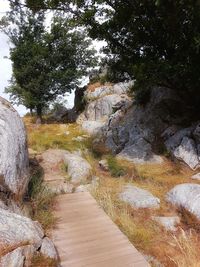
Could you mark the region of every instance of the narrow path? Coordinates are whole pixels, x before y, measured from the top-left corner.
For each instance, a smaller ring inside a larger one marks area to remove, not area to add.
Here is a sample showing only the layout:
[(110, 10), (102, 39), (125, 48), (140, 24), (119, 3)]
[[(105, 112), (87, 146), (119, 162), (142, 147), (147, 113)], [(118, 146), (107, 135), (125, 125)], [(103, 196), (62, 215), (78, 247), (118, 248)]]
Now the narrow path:
[(58, 223), (52, 233), (52, 237), (58, 251), (60, 258), (62, 267), (145, 267), (149, 266), (142, 256), (134, 247), (127, 238), (111, 220), (99, 206), (89, 192), (80, 192), (82, 193), (67, 194), (61, 195), (57, 197), (57, 205), (55, 211), (55, 215), (58, 219)]

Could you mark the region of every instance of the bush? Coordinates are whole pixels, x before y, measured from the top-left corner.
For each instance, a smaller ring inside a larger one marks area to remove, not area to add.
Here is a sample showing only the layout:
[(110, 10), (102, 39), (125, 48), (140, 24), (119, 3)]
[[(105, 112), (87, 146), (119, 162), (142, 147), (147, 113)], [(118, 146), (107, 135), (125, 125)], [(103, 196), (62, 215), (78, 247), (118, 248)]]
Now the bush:
[(108, 167), (110, 172), (113, 177), (118, 177), (123, 176), (127, 173), (126, 172), (125, 168), (121, 166), (118, 162), (115, 157), (111, 156), (108, 156), (107, 159), (108, 163)]

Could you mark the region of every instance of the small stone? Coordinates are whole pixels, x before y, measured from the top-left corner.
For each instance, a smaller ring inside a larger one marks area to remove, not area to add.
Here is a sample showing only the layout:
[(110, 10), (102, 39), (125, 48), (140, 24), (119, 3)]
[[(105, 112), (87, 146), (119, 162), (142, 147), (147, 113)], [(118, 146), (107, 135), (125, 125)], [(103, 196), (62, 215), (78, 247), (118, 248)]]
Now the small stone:
[(200, 182), (200, 173), (198, 173), (194, 175), (190, 178), (197, 180), (199, 180)]
[(64, 180), (62, 181), (55, 181), (47, 183), (48, 188), (52, 191), (51, 192), (55, 193), (56, 194), (60, 194), (73, 193), (74, 189), (74, 186), (71, 184), (67, 182), (64, 182)]
[(52, 241), (47, 237), (45, 237), (42, 242), (41, 248), (40, 251), (44, 256), (57, 260), (58, 258), (58, 254)]
[(75, 189), (75, 193), (84, 192), (88, 192), (88, 189), (92, 186), (89, 184), (85, 185), (81, 185), (79, 186)]
[(177, 216), (166, 217), (162, 216), (154, 216), (151, 218), (160, 224), (168, 231), (174, 231), (178, 230), (176, 229), (176, 225), (180, 223), (180, 218)]
[(84, 140), (84, 137), (80, 136), (76, 136), (78, 137), (74, 137), (73, 136), (72, 141), (76, 141), (80, 142)]
[(108, 163), (106, 159), (102, 159), (104, 160), (99, 161), (99, 165), (102, 170), (105, 171), (109, 171), (109, 168)]
[(134, 208), (159, 208), (160, 202), (159, 198), (155, 197), (148, 191), (137, 187), (129, 184), (124, 187), (123, 192), (119, 194), (120, 199), (130, 205)]
[(29, 156), (33, 156), (37, 155), (37, 151), (34, 150), (30, 148), (28, 148), (28, 150)]

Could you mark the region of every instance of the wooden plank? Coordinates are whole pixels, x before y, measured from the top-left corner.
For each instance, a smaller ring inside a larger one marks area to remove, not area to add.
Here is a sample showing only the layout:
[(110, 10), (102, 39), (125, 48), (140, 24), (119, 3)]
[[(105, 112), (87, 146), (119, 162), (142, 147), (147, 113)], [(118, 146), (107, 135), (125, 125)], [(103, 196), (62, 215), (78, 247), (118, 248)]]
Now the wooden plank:
[(58, 251), (61, 261), (61, 266), (64, 267), (145, 267), (149, 266), (143, 257), (135, 248), (126, 237), (105, 213), (98, 205), (92, 196), (87, 192), (62, 195), (57, 197), (57, 205), (55, 209), (55, 216), (58, 218), (56, 227), (52, 232), (52, 237)]

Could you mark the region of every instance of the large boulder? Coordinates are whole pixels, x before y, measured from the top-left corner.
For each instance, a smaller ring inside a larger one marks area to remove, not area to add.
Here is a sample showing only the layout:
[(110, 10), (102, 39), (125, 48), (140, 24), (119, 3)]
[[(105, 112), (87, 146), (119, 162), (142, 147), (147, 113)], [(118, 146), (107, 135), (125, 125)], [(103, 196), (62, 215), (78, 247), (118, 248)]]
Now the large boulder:
[(27, 267), (31, 265), (31, 260), (34, 254), (35, 250), (33, 246), (31, 245), (27, 245), (25, 246), (19, 247), (8, 253), (2, 257), (1, 256), (0, 262), (0, 266), (3, 267), (22, 267), (27, 266)]
[(78, 152), (70, 153), (69, 152), (65, 154), (64, 159), (64, 163), (66, 164), (67, 168), (68, 175), (70, 179), (73, 184), (77, 184), (81, 182), (86, 182), (87, 180), (91, 175), (92, 170), (91, 166), (86, 159), (83, 158)]
[[(110, 150), (112, 153), (119, 154), (119, 156), (136, 163), (158, 163), (162, 162), (162, 158), (158, 154), (160, 150), (160, 136), (166, 128), (168, 128), (170, 124), (174, 124), (176, 122), (175, 115), (176, 109), (181, 106), (182, 102), (180, 98), (171, 90), (167, 88), (155, 87), (151, 93), (149, 101), (146, 105), (134, 105), (130, 106), (126, 109), (120, 109), (110, 116), (108, 124), (98, 133), (97, 137), (94, 141), (96, 148), (98, 143)], [(182, 108), (178, 108), (179, 112)]]
[(183, 161), (192, 169), (196, 169), (198, 166), (199, 168), (199, 158), (197, 153), (196, 146), (194, 140), (187, 137), (184, 137), (181, 142), (181, 143), (174, 151), (174, 156), (178, 159)]
[(8, 211), (6, 210), (0, 209), (0, 247), (4, 247), (7, 246), (10, 248), (15, 248), (26, 244), (33, 245), (35, 249), (37, 249), (41, 246), (44, 233), (39, 223), (35, 222), (28, 218)]
[(135, 143), (131, 144), (133, 145), (127, 146), (119, 153), (117, 157), (120, 159), (125, 159), (131, 161), (135, 163), (147, 163), (145, 162), (152, 163), (162, 163), (162, 157), (153, 153), (152, 149), (151, 144), (146, 141), (145, 139), (141, 138), (140, 138), (137, 140), (136, 138)]
[(193, 125), (189, 127), (180, 129), (176, 131), (170, 136), (165, 140), (165, 145), (167, 149), (171, 154), (173, 157), (183, 162), (189, 166), (190, 168), (194, 170), (200, 167), (200, 150), (199, 127), (199, 122), (197, 125)]
[(13, 107), (7, 101), (0, 97), (0, 156), (0, 181), (1, 191), (9, 191), (18, 196), (22, 196), (25, 191), (27, 187), (28, 181), (28, 153), (27, 146), (26, 133), (24, 125), (21, 118)]
[(119, 195), (120, 200), (124, 201), (125, 202), (134, 208), (159, 208), (160, 202), (159, 198), (158, 198), (154, 196), (148, 191), (135, 186), (129, 184), (124, 187), (122, 192)]
[(170, 203), (178, 207), (182, 207), (184, 208), (193, 214), (199, 219), (200, 219), (200, 204), (199, 206), (200, 200), (200, 186), (199, 184), (195, 184), (185, 183), (186, 184), (181, 184), (176, 186), (167, 193), (166, 198)]

